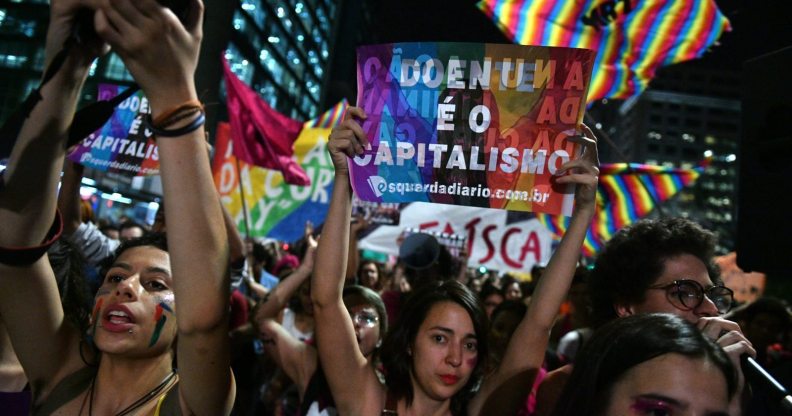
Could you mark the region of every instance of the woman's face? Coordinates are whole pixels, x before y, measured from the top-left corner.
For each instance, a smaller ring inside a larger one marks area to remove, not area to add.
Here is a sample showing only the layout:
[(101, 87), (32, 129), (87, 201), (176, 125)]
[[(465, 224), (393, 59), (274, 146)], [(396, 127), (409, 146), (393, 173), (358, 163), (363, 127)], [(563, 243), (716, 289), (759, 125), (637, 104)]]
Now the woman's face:
[(417, 395), (419, 389), (432, 400), (447, 400), (465, 386), (478, 362), (477, 339), (472, 320), (464, 308), (454, 302), (446, 301), (433, 305), (419, 328), (410, 351), (413, 361), (411, 377), (414, 389)]
[(488, 318), (492, 316), (493, 311), (505, 300), (502, 295), (498, 293), (492, 293), (485, 298), (483, 302), (486, 314), (487, 314)]
[(153, 246), (142, 246), (128, 249), (119, 256), (108, 271), (103, 282), (96, 295), (90, 331), (98, 348), (105, 353), (122, 353), (134, 356), (157, 355), (169, 350), (176, 335), (175, 307), (168, 253)]
[(729, 399), (727, 392), (727, 385), (724, 375), (713, 363), (702, 358), (693, 358), (673, 353), (668, 353), (637, 365), (626, 372), (614, 385), (606, 415), (655, 416), (728, 416)]
[(361, 285), (369, 288), (374, 289), (379, 279), (378, 272), (377, 268), (375, 264), (369, 262), (364, 265), (361, 269), (359, 279), (360, 277), (360, 283)]
[(505, 295), (506, 300), (514, 301), (518, 301), (522, 299), (522, 292), (520, 286), (518, 282), (513, 282), (506, 288)]
[(361, 353), (368, 358), (379, 347), (382, 334), (380, 332), (380, 317), (375, 307), (364, 303), (349, 307), (348, 311), (352, 319), (356, 337)]

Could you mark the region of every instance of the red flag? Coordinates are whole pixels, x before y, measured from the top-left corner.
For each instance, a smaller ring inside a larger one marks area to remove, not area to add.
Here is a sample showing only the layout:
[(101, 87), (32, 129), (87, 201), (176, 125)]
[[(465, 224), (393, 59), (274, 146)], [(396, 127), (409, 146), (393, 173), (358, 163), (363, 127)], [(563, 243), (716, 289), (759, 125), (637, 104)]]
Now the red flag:
[(310, 186), (310, 179), (302, 168), (293, 158), (293, 144), (298, 137), (304, 123), (281, 114), (272, 108), (232, 72), (227, 62), (223, 59), (227, 99), (234, 155), (242, 161), (265, 168), (277, 170), (282, 172), (285, 182), (293, 185)]

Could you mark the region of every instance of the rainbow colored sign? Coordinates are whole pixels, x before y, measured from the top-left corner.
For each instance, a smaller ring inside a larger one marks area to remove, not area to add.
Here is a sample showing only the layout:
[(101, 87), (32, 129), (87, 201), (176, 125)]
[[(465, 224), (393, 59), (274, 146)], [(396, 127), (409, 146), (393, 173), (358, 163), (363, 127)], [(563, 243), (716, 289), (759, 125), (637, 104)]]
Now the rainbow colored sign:
[(461, 43), (398, 43), (358, 47), (358, 104), (368, 115), (361, 123), (371, 145), (363, 154), (349, 160), (353, 189), (361, 200), (376, 202), (407, 202), (418, 201), (570, 215), (572, 207), (574, 186), (555, 186), (552, 177), (558, 167), (579, 153), (578, 145), (568, 140), (582, 120), (594, 57), (593, 51), (568, 48), (530, 47), (513, 45)]
[[(286, 184), (282, 175), (279, 171), (260, 168), (237, 160), (233, 153), (230, 137), (230, 126), (226, 123), (219, 123), (216, 133), (215, 154), (213, 165), (215, 184), (224, 205), (239, 229), (253, 237), (269, 237), (284, 241), (294, 241), (302, 236), (304, 223), (308, 220), (318, 225), (324, 221), (331, 194), (334, 175), (333, 165), (326, 150), (326, 143), (331, 129), (304, 128), (294, 144), (295, 157), (311, 179), (311, 185), (305, 187)], [(245, 229), (246, 217), (249, 230)], [(241, 200), (244, 193), (245, 205)], [(242, 187), (240, 192), (240, 176)]]
[[(154, 175), (159, 173), (159, 167), (157, 146), (153, 138), (144, 134), (144, 129), (142, 125), (142, 116), (150, 112), (147, 100), (140, 90), (119, 105), (108, 122), (98, 130), (82, 141), (67, 157), (74, 162), (101, 171), (118, 173), (133, 176)], [(99, 100), (107, 100), (117, 95), (127, 87), (107, 84), (99, 84)]]

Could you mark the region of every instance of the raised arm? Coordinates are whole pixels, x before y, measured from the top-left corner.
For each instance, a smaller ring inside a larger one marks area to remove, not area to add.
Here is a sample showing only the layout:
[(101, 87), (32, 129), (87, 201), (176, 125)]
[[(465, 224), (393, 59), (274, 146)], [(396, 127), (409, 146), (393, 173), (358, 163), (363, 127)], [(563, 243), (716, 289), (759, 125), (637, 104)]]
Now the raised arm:
[[(40, 91), (41, 98), (25, 121), (18, 136), (0, 186), (0, 247), (18, 249), (12, 252), (3, 249), (5, 261), (19, 261), (24, 247), (39, 246), (45, 239), (55, 217), (57, 187), (64, 157), (67, 134), (80, 93), (90, 65), (103, 49), (102, 43), (97, 39), (87, 40), (84, 45), (71, 48), (59, 71)], [(37, 398), (58, 378), (80, 367), (77, 331), (65, 322), (52, 270), (45, 255), (37, 259), (30, 259), (32, 263), (15, 265), (0, 264), (0, 314), (6, 323), (13, 345)], [(90, 6), (88, 1), (72, 0), (52, 0), (45, 52), (45, 66), (49, 66), (64, 44), (73, 26), (76, 12), (79, 8)], [(14, 140), (12, 136), (1, 140)]]
[(254, 319), (257, 323), (262, 322), (267, 319), (273, 319), (286, 306), (289, 300), (297, 290), (311, 275), (314, 264), (314, 258), (316, 254), (317, 243), (310, 234), (306, 239), (307, 247), (301, 263), (296, 270), (284, 279), (255, 306)]
[(193, 78), (195, 72), (202, 35), (203, 4), (198, 0), (190, 0), (188, 13), (183, 22), (155, 0), (103, 0), (102, 7), (97, 13), (96, 28), (120, 56), (150, 102), (155, 127), (173, 132), (183, 128), (183, 134), (157, 135), (157, 139), (168, 229), (169, 249), (174, 286), (178, 335), (179, 386), (183, 413), (212, 415), (229, 414), (234, 398), (234, 385), (230, 367), (228, 332), (229, 281), (228, 276), (228, 243), (219, 199), (215, 190), (206, 151), (203, 128), (189, 129), (200, 117), (198, 113), (166, 125), (156, 125), (164, 115), (198, 99)]
[(120, 244), (118, 240), (111, 239), (103, 234), (94, 224), (82, 223), (81, 216), (80, 193), (80, 186), (84, 168), (83, 166), (66, 159), (63, 166), (63, 175), (61, 181), (61, 187), (57, 200), (57, 206), (62, 216), (63, 222), (63, 236), (69, 238), (82, 249), (87, 265), (95, 266), (113, 254)]
[(361, 109), (353, 107), (348, 110), (342, 125), (334, 129), (330, 136), (328, 147), (335, 169), (335, 179), (330, 205), (319, 244), (312, 280), (312, 298), (314, 305), (314, 318), (316, 322), (316, 336), (320, 360), (340, 414), (379, 414), (384, 403), (382, 390), (375, 374), (360, 351), (356, 339), (353, 324), (343, 303), (342, 292), (345, 276), (351, 212), (350, 190), (347, 157), (362, 153), (368, 142), (361, 127), (352, 117), (366, 118)]
[(470, 403), (469, 414), (515, 414), (524, 401), (532, 386), (535, 376), (543, 361), (551, 329), (559, 307), (565, 298), (575, 271), (587, 230), (594, 214), (599, 167), (595, 135), (583, 124), (584, 137), (579, 140), (583, 145), (583, 152), (581, 156), (567, 163), (557, 171), (556, 182), (560, 184), (576, 183), (575, 206), (570, 225), (550, 260), (537, 286), (525, 316), (513, 334), (500, 366), (484, 383), (478, 394)]

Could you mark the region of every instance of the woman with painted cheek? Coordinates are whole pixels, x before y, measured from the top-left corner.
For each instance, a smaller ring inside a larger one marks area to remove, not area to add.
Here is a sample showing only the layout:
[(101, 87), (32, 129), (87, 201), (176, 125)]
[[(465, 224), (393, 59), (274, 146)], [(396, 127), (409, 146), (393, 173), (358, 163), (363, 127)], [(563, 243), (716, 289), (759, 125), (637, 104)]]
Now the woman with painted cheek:
[[(32, 415), (228, 415), (235, 398), (235, 381), (231, 371), (228, 337), (229, 244), (220, 204), (206, 152), (203, 106), (198, 100), (194, 79), (202, 37), (203, 3), (199, 0), (187, 0), (184, 12), (175, 12), (154, 0), (51, 0), (44, 64), (52, 69), (43, 86), (34, 92), (30, 114), (24, 119), (6, 169), (0, 176), (0, 312), (32, 390)], [(166, 247), (164, 237), (153, 235), (123, 243), (95, 301), (92, 325), (85, 334), (65, 318), (52, 268), (44, 251), (59, 237), (63, 224), (56, 210), (58, 185), (78, 101), (94, 60), (110, 48), (119, 56), (148, 100), (151, 113), (146, 120), (156, 140), (169, 238), (176, 243)], [(95, 32), (73, 37), (75, 24), (85, 13), (92, 20)], [(178, 369), (173, 369), (174, 355), (178, 355)]]
[(92, 317), (91, 336), (98, 349), (107, 352), (126, 346), (150, 353), (172, 352), (171, 347), (176, 335), (175, 306), (170, 270), (169, 255), (158, 247), (149, 245), (127, 246), (107, 272), (104, 280), (96, 295)]
[(328, 148), (335, 170), (335, 182), (312, 277), (312, 289), (319, 355), (339, 413), (355, 415), (394, 414), (404, 415), (513, 414), (522, 406), (543, 361), (550, 330), (573, 277), (583, 240), (594, 213), (598, 170), (596, 139), (588, 128), (582, 127), (583, 135), (568, 139), (580, 144), (578, 155), (557, 170), (553, 181), (559, 186), (575, 184), (575, 207), (570, 224), (535, 291), (535, 298), (515, 330), (500, 365), (485, 375), (487, 348), (487, 318), (484, 308), (474, 293), (457, 281), (427, 284), (413, 293), (404, 305), (398, 320), (383, 342), (382, 357), (386, 384), (382, 384), (365, 356), (355, 346), (358, 341), (355, 324), (344, 306), (343, 291), (348, 246), (337, 242), (348, 241), (351, 210), (348, 158), (363, 153), (369, 142), (360, 124), (367, 117), (361, 108), (353, 107), (347, 110), (345, 121), (330, 134)]
[(483, 375), (485, 360), (479, 358), (487, 355), (486, 332), (486, 319), (483, 310), (471, 292), (465, 290), (463, 285), (453, 280), (433, 285), (414, 294), (406, 304), (397, 324), (386, 340), (383, 352), (383, 364), (386, 370), (386, 380), (390, 394), (409, 397), (415, 402), (422, 401), (449, 402), (453, 412), (461, 404), (461, 398), (472, 393)]
[(598, 329), (579, 354), (574, 369), (552, 416), (587, 416), (614, 415), (637, 416), (729, 416), (730, 401), (737, 390), (737, 373), (731, 361), (722, 348), (708, 338), (692, 324), (675, 315), (664, 313), (660, 314), (641, 314), (615, 320)]

